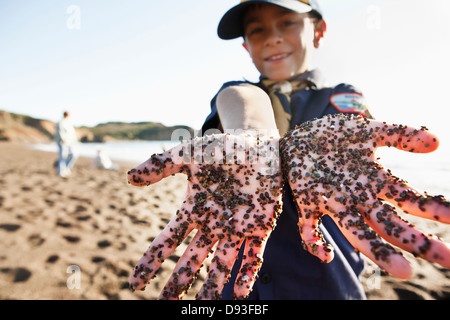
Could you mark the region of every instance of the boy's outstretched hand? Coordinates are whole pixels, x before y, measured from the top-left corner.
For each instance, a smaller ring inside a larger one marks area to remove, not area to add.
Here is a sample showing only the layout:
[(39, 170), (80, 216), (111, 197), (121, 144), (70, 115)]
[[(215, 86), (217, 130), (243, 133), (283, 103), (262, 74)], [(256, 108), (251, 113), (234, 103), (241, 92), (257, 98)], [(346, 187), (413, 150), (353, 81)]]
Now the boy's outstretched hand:
[(283, 174), (290, 185), (299, 210), (299, 229), (306, 249), (323, 261), (330, 262), (333, 258), (333, 249), (326, 244), (318, 227), (322, 215), (327, 214), (332, 217), (350, 243), (358, 250), (394, 276), (405, 279), (411, 275), (411, 269), (405, 258), (382, 238), (388, 242), (415, 255), (450, 269), (450, 250), (447, 245), (435, 237), (422, 233), (398, 216), (394, 207), (380, 200), (384, 200), (413, 215), (450, 224), (450, 203), (441, 196), (423, 195), (408, 186), (406, 182), (395, 177), (376, 162), (374, 151), (380, 146), (393, 146), (402, 150), (421, 153), (431, 152), (437, 149), (439, 143), (436, 137), (424, 129), (418, 130), (399, 125), (392, 125), (349, 115), (335, 115), (308, 122), (293, 130), (280, 140), (280, 148)]
[(245, 249), (243, 262), (235, 284), (234, 292), (237, 298), (243, 298), (250, 292), (261, 264), (265, 244), (276, 223), (281, 207), (281, 189), (282, 181), (278, 153), (279, 139), (257, 138), (253, 136), (241, 135), (235, 136), (222, 134), (187, 141), (162, 154), (154, 155), (148, 160), (128, 173), (129, 183), (138, 186), (150, 185), (170, 175), (182, 172), (188, 176), (188, 188), (186, 197), (181, 207), (159, 236), (157, 236), (133, 270), (130, 280), (130, 285), (133, 290), (142, 290), (159, 269), (163, 261), (178, 247), (191, 231), (196, 228), (197, 232), (184, 253), (178, 261), (171, 277), (160, 295), (160, 299), (178, 299), (188, 290), (198, 274), (204, 261), (217, 243), (217, 247), (209, 269), (207, 277), (200, 291), (197, 295), (197, 299), (218, 299), (227, 280), (240, 248), (245, 239)]
[[(354, 116), (335, 115), (308, 122), (289, 132), (281, 140), (242, 135), (220, 135), (198, 138), (183, 143), (165, 153), (156, 155), (128, 173), (129, 183), (139, 186), (152, 184), (174, 173), (185, 173), (188, 178), (188, 191), (182, 206), (160, 235), (155, 239), (137, 264), (130, 278), (130, 285), (133, 290), (143, 290), (165, 260), (195, 228), (197, 232), (178, 262), (171, 277), (161, 293), (160, 299), (178, 299), (189, 289), (206, 258), (217, 242), (217, 247), (204, 284), (197, 296), (198, 299), (216, 299), (220, 297), (240, 248), (246, 239), (244, 257), (234, 288), (235, 296), (240, 299), (249, 294), (261, 264), (265, 245), (281, 211), (281, 188), (284, 182), (289, 182), (299, 208), (299, 228), (305, 248), (323, 261), (330, 262), (333, 258), (333, 248), (326, 244), (318, 227), (322, 214), (330, 215), (353, 246), (391, 274), (400, 278), (409, 278), (412, 270), (404, 257), (382, 239), (415, 255), (450, 268), (450, 249), (435, 237), (423, 234), (398, 216), (394, 207), (380, 200), (385, 200), (411, 214), (450, 224), (450, 204), (441, 196), (421, 195), (376, 162), (374, 152), (379, 146), (391, 146), (411, 152), (433, 152), (438, 146), (437, 138), (423, 129), (419, 130), (398, 125), (391, 125)], [(278, 149), (279, 142), (284, 180), (281, 177)]]

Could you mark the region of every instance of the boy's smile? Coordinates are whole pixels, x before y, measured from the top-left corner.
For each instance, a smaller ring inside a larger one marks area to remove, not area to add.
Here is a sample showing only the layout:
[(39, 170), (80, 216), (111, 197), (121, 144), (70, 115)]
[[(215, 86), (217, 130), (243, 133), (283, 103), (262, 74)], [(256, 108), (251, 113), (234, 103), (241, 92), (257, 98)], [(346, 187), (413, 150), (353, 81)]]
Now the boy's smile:
[(311, 63), (312, 51), (319, 46), (319, 41), (325, 30), (325, 22), (322, 20), (318, 22), (307, 14), (301, 14), (273, 5), (254, 5), (247, 12), (244, 19), (244, 44), (261, 76), (273, 80), (285, 80), (309, 70)]

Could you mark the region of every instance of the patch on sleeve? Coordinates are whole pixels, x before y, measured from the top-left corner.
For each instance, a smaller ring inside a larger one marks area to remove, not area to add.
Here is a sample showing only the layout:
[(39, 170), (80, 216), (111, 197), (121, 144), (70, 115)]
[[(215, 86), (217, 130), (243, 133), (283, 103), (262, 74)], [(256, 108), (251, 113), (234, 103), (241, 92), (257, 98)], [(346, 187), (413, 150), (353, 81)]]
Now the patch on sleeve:
[(338, 110), (342, 112), (349, 113), (359, 113), (363, 114), (367, 109), (365, 99), (361, 94), (355, 93), (339, 93), (331, 96), (330, 101), (333, 106)]

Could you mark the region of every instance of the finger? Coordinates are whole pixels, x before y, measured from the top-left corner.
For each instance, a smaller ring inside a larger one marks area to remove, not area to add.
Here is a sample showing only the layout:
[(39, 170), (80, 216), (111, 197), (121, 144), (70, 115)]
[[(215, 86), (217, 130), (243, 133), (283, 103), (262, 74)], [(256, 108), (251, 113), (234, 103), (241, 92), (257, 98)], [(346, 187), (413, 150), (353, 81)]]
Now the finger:
[(195, 236), (189, 244), (185, 251), (178, 261), (170, 278), (163, 289), (159, 298), (161, 299), (168, 300), (180, 299), (189, 289), (197, 277), (203, 263), (208, 256), (217, 240), (212, 241), (204, 234), (200, 231), (198, 231)]
[(304, 123), (297, 129), (290, 132), (280, 141), (281, 150), (290, 149), (293, 143), (302, 144), (301, 137), (306, 136), (316, 139), (320, 137), (322, 141), (329, 140), (317, 133), (326, 134), (330, 139), (332, 131), (337, 134), (331, 141), (337, 138), (340, 144), (347, 142), (355, 143), (359, 143), (361, 148), (365, 146), (373, 147), (392, 146), (402, 150), (419, 153), (424, 153), (431, 152), (437, 149), (439, 145), (439, 139), (433, 134), (428, 132), (426, 127), (418, 129), (401, 125), (393, 125), (382, 122), (367, 119), (360, 116), (355, 116), (348, 114), (337, 114)]
[(244, 239), (240, 239), (236, 241), (229, 241), (222, 239), (219, 243), (214, 256), (209, 267), (208, 275), (202, 287), (196, 297), (199, 300), (216, 300), (220, 299), (223, 288), (228, 281), (232, 268), (237, 258), (239, 250)]
[(263, 255), (267, 238), (262, 240), (259, 236), (246, 239), (245, 248), (242, 262), (238, 277), (237, 277), (234, 288), (234, 294), (236, 299), (245, 299), (251, 292), (258, 273), (261, 267), (263, 260)]
[(319, 228), (320, 219), (323, 214), (318, 205), (312, 204), (321, 202), (317, 199), (319, 192), (315, 191), (310, 192), (306, 190), (301, 192), (301, 195), (296, 194), (293, 189), (295, 199), (297, 203), (298, 207), (299, 221), (298, 225), (300, 234), (302, 238), (302, 242), (304, 249), (317, 257), (322, 261), (328, 263), (332, 261), (334, 257), (333, 247), (326, 243), (322, 233)]
[(368, 215), (368, 222), (372, 228), (376, 232), (390, 243), (417, 256), (432, 262), (437, 263), (447, 268), (450, 268), (450, 249), (447, 245), (430, 235), (426, 235), (407, 222), (401, 219), (393, 207), (387, 204), (379, 206), (379, 210), (372, 210)]
[(412, 275), (412, 270), (407, 260), (389, 244), (382, 240), (380, 236), (373, 230), (369, 226), (359, 212), (355, 207), (348, 208), (329, 200), (328, 206), (336, 209), (329, 213), (348, 241), (359, 251), (387, 272), (396, 277), (402, 279), (407, 279)]
[[(332, 261), (334, 257), (334, 250), (332, 246), (326, 243), (322, 233), (318, 227), (320, 219), (314, 218), (300, 218), (298, 226), (302, 238), (302, 242), (304, 249), (308, 251), (312, 254), (319, 258), (323, 262), (328, 263)], [(306, 216), (310, 215), (314, 217), (322, 213), (316, 211), (312, 211), (306, 208), (303, 213)]]
[(179, 245), (193, 229), (194, 226), (185, 221), (180, 221), (179, 217), (175, 216), (166, 227), (154, 240), (148, 249), (137, 263), (129, 279), (130, 287), (133, 290), (144, 290), (146, 285), (158, 270), (166, 258), (170, 256)]
[(411, 187), (404, 181), (385, 172), (383, 180), (387, 182), (383, 186), (382, 190), (378, 193), (379, 197), (398, 207), (407, 213), (420, 217), (445, 223), (450, 224), (450, 202), (445, 199), (442, 195), (436, 196), (424, 195)]
[(389, 125), (382, 122), (370, 120), (369, 128), (370, 128), (373, 136), (378, 146), (386, 146), (390, 147), (392, 146), (398, 149), (418, 153), (426, 153), (434, 151), (439, 147), (439, 139), (433, 134), (427, 131), (425, 127), (418, 129), (401, 125)]
[(146, 186), (155, 183), (168, 176), (185, 171), (188, 171), (188, 164), (190, 164), (191, 158), (191, 147), (190, 142), (184, 142), (163, 153), (152, 155), (149, 159), (127, 173), (128, 175), (128, 182), (133, 185), (138, 186)]

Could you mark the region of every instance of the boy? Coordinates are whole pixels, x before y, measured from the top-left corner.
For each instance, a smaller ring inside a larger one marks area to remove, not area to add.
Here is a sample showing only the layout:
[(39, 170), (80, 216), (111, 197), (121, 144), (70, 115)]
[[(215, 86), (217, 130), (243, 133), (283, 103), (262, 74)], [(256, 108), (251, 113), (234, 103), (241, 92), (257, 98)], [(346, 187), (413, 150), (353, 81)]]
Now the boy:
[[(290, 129), (303, 122), (329, 114), (343, 112), (370, 115), (365, 107), (361, 93), (351, 86), (342, 83), (334, 88), (324, 88), (324, 80), (318, 70), (311, 70), (313, 50), (320, 47), (320, 42), (326, 31), (326, 23), (322, 18), (321, 11), (316, 1), (284, 0), (286, 1), (243, 1), (226, 13), (219, 24), (218, 33), (222, 39), (244, 38), (243, 46), (248, 52), (261, 75), (261, 82), (254, 84), (243, 82), (230, 82), (225, 84), (211, 103), (212, 111), (202, 128), (203, 133), (212, 128), (227, 129), (250, 128), (269, 129), (268, 123), (275, 113), (275, 121), (281, 136)], [(325, 264), (302, 248), (297, 226), (298, 214), (289, 187), (285, 187), (283, 212), (267, 244), (262, 267), (249, 299), (365, 299), (364, 290), (358, 278), (364, 267), (363, 261), (328, 216), (323, 218), (322, 230), (326, 238), (335, 247), (335, 258), (331, 263)], [(234, 281), (240, 263), (235, 263), (229, 284), (223, 290), (223, 298), (228, 299), (232, 297)], [(291, 87), (286, 80), (299, 80), (299, 90), (285, 97), (281, 91), (290, 91)], [(243, 112), (238, 110), (247, 109), (246, 114), (256, 114), (260, 117), (243, 124), (243, 117), (235, 116)], [(266, 94), (270, 95), (274, 110), (260, 110)], [(281, 88), (271, 92), (272, 88), (281, 82)]]
[[(364, 291), (358, 277), (365, 266), (355, 247), (397, 277), (406, 278), (412, 275), (407, 261), (392, 248), (378, 241), (377, 232), (393, 244), (433, 262), (450, 268), (450, 250), (445, 244), (418, 231), (397, 216), (394, 208), (379, 202), (381, 198), (420, 216), (450, 224), (450, 203), (441, 197), (420, 196), (400, 180), (394, 178), (374, 162), (372, 150), (378, 146), (394, 145), (401, 149), (427, 153), (438, 147), (437, 138), (420, 130), (408, 129), (402, 126), (392, 127), (380, 122), (324, 115), (347, 113), (370, 115), (364, 105), (362, 95), (349, 85), (342, 84), (332, 88), (325, 88), (319, 72), (311, 69), (311, 55), (325, 34), (326, 26), (316, 2), (303, 0), (247, 0), (227, 12), (219, 25), (219, 37), (226, 39), (244, 36), (244, 46), (262, 76), (259, 84), (242, 81), (227, 82), (211, 102), (212, 110), (201, 131), (206, 136), (180, 145), (171, 151), (156, 155), (128, 173), (129, 183), (140, 186), (152, 184), (173, 173), (182, 172), (187, 174), (189, 183), (186, 198), (180, 209), (139, 260), (130, 278), (130, 285), (133, 290), (143, 290), (163, 262), (194, 228), (197, 232), (179, 261), (159, 298), (177, 299), (188, 290), (207, 255), (218, 243), (205, 281), (197, 299), (244, 298), (253, 289), (248, 299), (365, 299)], [(247, 165), (232, 162), (223, 166), (193, 160), (191, 149), (205, 151), (205, 156), (221, 155), (226, 145), (239, 149), (239, 145), (225, 135), (208, 135), (209, 129), (238, 132), (244, 130), (247, 134), (235, 137), (252, 142), (246, 150), (246, 159), (251, 160), (267, 153), (268, 149), (259, 152), (257, 147), (272, 146), (280, 140), (281, 164), (287, 182), (284, 186), (282, 211), (280, 210), (282, 181), (278, 173), (261, 174), (264, 170), (276, 168), (277, 157), (263, 157), (264, 161)], [(298, 130), (288, 131), (293, 127), (313, 118), (321, 118)], [(322, 213), (331, 214), (347, 237), (346, 239), (331, 218)], [(268, 136), (253, 137), (249, 134), (258, 131)], [(363, 220), (370, 220), (371, 231)], [(318, 232), (317, 225), (321, 217), (322, 223)], [(253, 284), (257, 271), (260, 278)], [(219, 149), (211, 148), (215, 143)]]

